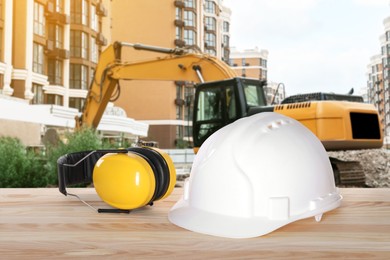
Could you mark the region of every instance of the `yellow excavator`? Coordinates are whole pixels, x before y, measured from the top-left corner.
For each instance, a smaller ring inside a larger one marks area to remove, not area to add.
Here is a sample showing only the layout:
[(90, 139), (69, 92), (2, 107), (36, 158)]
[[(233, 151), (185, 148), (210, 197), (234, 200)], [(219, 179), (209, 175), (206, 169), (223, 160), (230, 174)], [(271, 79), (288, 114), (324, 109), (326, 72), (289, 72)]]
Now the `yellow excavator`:
[[(76, 129), (84, 125), (93, 127), (97, 127), (108, 103), (117, 88), (120, 80), (153, 80), (186, 81), (195, 83), (194, 111), (192, 124), (193, 128), (193, 139), (195, 152), (210, 135), (222, 127), (240, 118), (262, 112), (271, 111), (291, 117), (299, 121), (308, 128), (320, 139), (324, 146), (328, 150), (372, 149), (382, 147), (383, 139), (378, 113), (373, 105), (359, 102), (350, 102), (330, 100), (310, 101), (270, 106), (266, 104), (264, 88), (267, 82), (256, 79), (241, 78), (224, 62), (208, 54), (192, 52), (183, 48), (176, 48), (172, 49), (146, 45), (121, 42), (116, 42), (107, 47), (101, 54), (86, 100), (81, 116), (76, 119)], [(166, 56), (142, 61), (123, 61), (121, 52), (124, 47), (161, 53)], [(356, 182), (356, 174), (353, 174), (343, 182)]]

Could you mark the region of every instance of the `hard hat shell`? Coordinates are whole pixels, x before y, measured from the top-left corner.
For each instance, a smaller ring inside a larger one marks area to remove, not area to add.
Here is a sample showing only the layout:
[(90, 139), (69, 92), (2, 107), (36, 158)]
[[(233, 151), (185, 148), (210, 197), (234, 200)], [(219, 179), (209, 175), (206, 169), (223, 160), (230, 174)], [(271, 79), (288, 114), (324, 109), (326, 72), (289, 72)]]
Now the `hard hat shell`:
[(181, 227), (197, 232), (218, 236), (236, 238), (246, 238), (264, 235), (289, 223), (301, 219), (314, 216), (320, 217), (323, 213), (339, 206), (342, 198), (335, 186), (332, 168), (327, 154), (321, 143), (314, 134), (296, 120), (273, 112), (266, 112), (243, 118), (221, 129), (208, 138), (199, 150), (194, 161), (189, 180), (185, 182), (183, 196), (171, 209), (168, 217), (171, 222)]

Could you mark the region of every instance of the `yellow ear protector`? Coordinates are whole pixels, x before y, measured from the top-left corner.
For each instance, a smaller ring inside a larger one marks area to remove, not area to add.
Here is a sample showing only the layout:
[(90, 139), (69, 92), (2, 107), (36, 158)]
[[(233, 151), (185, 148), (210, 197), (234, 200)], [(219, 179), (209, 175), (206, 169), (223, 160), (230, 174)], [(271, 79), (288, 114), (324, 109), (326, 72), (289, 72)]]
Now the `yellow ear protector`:
[[(175, 168), (171, 159), (165, 152), (156, 148), (146, 147), (132, 147), (132, 148), (116, 150), (105, 150), (87, 151), (67, 154), (59, 158), (57, 162), (58, 169), (59, 189), (61, 193), (78, 197), (81, 200), (78, 196), (67, 192), (65, 187), (69, 185), (93, 182), (96, 191), (100, 198), (105, 202), (118, 210), (106, 209), (98, 209), (97, 212), (129, 212), (129, 210), (142, 207), (146, 205), (152, 205), (154, 201), (165, 198), (171, 194), (176, 182), (176, 173)], [(84, 201), (88, 206), (93, 207)]]

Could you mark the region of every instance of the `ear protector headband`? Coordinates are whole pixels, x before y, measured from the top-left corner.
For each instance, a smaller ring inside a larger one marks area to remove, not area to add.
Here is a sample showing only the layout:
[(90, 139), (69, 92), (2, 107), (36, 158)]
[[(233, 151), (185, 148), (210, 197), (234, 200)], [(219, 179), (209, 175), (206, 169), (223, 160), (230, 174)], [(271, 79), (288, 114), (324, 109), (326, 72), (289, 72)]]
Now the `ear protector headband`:
[(58, 172), (59, 189), (65, 196), (70, 195), (76, 197), (89, 206), (94, 208), (84, 201), (78, 196), (67, 192), (66, 187), (70, 185), (88, 183), (93, 183), (97, 193), (102, 200), (116, 209), (98, 209), (97, 212), (124, 212), (147, 205), (153, 205), (154, 201), (166, 198), (172, 191), (176, 182), (176, 173), (175, 168), (171, 159), (165, 152), (156, 148), (146, 147), (133, 147), (127, 149), (86, 151), (67, 154), (60, 157), (57, 162)]

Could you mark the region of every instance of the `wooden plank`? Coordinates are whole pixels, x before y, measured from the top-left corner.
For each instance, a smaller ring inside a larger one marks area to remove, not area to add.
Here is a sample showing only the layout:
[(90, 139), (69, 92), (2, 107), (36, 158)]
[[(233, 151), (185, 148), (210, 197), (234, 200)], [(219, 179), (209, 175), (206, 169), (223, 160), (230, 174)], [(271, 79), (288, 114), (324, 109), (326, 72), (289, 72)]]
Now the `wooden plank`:
[[(171, 196), (163, 201), (156, 202), (154, 206), (135, 210), (130, 214), (98, 214), (73, 197), (65, 197), (56, 189), (0, 189), (0, 259), (15, 259), (72, 258), (79, 256), (92, 257), (101, 257), (162, 259), (166, 258), (189, 259), (208, 259), (213, 258), (236, 259), (257, 259), (261, 258), (284, 259), (297, 259), (308, 258), (312, 259), (335, 258), (368, 259), (390, 259), (390, 189), (345, 188), (340, 190), (344, 197), (341, 207), (324, 215), (322, 221), (318, 223), (313, 218), (297, 221), (264, 236), (250, 239), (228, 239), (191, 232), (171, 224), (167, 218), (168, 211), (182, 194), (182, 188), (176, 188)], [(99, 198), (92, 188), (68, 189), (97, 207), (107, 207)]]

